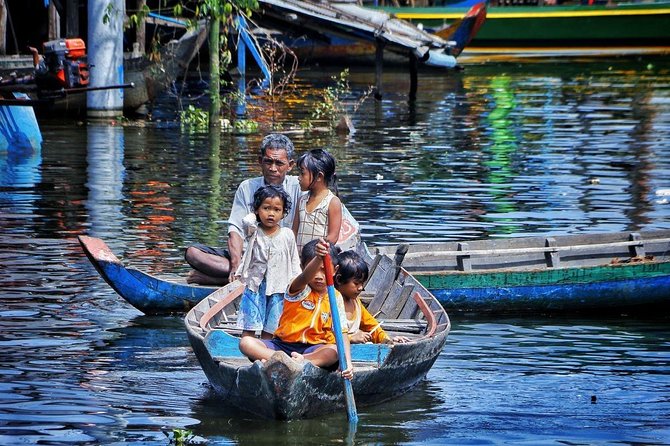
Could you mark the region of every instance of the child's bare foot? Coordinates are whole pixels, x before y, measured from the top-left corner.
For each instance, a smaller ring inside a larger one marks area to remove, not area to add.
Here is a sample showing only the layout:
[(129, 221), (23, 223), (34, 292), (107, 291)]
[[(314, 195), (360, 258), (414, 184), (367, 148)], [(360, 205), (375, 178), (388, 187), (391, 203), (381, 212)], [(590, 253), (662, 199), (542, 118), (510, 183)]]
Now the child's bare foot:
[(295, 352), (292, 352), (291, 354), (291, 358), (298, 362), (302, 362), (306, 360), (305, 359), (303, 355), (299, 353)]

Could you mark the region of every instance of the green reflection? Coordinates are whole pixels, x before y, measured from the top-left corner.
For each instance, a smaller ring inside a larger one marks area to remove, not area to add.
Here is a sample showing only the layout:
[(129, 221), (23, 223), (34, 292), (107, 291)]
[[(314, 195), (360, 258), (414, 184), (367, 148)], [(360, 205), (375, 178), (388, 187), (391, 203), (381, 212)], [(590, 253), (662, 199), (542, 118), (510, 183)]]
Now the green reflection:
[[(492, 77), (490, 84), (493, 101), (493, 109), (486, 117), (486, 121), (491, 132), (491, 140), (492, 144), (484, 149), (485, 158), (483, 162), (487, 173), (485, 180), (488, 185), (493, 209), (491, 213), (502, 214), (518, 211), (511, 186), (517, 173), (513, 171), (513, 155), (518, 149), (517, 139), (514, 132), (515, 128), (514, 122), (510, 115), (517, 105), (512, 87), (511, 77), (504, 75)], [(496, 232), (503, 233), (513, 233), (519, 231), (520, 225), (512, 219), (496, 219), (496, 223), (506, 223), (497, 227)]]

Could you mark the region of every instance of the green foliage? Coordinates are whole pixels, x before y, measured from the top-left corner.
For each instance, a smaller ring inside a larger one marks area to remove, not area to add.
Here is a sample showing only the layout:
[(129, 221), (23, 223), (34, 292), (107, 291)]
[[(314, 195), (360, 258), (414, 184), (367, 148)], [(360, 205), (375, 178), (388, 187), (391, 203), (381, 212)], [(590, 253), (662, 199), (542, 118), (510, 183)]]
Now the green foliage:
[(208, 112), (202, 109), (189, 105), (187, 109), (180, 112), (180, 120), (182, 129), (186, 128), (190, 130), (206, 130), (209, 125), (209, 117)]
[(346, 98), (353, 95), (349, 83), (349, 69), (345, 69), (337, 76), (330, 76), (335, 85), (328, 87), (321, 91), (320, 97), (317, 101), (309, 117), (301, 123), (301, 128), (310, 129), (314, 127), (315, 122), (325, 122), (329, 128), (335, 128), (343, 116), (355, 113), (363, 102), (369, 97), (373, 90), (371, 87), (358, 101), (353, 104), (346, 102)]
[(170, 433), (164, 432), (168, 439), (170, 445), (180, 446), (195, 445), (199, 445), (206, 444), (208, 440), (202, 437), (195, 435), (192, 431), (187, 429), (175, 428)]
[(321, 97), (322, 101), (318, 101), (311, 115), (311, 120), (324, 120), (334, 127), (338, 122), (344, 111), (343, 98), (347, 95), (351, 94), (351, 90), (348, 82), (349, 70), (345, 69), (337, 76), (330, 76), (335, 83), (335, 87), (328, 87), (322, 91)]
[(236, 120), (233, 125), (234, 131), (237, 133), (242, 133), (246, 134), (251, 133), (258, 131), (259, 125), (256, 121), (251, 120), (247, 120), (241, 119), (243, 120)]
[(108, 3), (104, 10), (103, 19), (103, 24), (108, 25), (114, 17), (118, 16), (118, 11), (115, 6), (114, 3), (110, 2), (111, 3)]

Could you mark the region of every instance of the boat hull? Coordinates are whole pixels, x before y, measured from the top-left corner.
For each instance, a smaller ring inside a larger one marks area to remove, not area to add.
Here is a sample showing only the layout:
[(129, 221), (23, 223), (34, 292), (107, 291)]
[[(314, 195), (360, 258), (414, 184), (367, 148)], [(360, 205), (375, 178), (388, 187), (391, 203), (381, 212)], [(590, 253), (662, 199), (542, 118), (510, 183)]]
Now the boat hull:
[(470, 311), (479, 313), (532, 312), (602, 311), (623, 309), (646, 311), (670, 304), (670, 231), (663, 230), (637, 233), (590, 234), (573, 236), (503, 238), (430, 245), (411, 245), (403, 264), (450, 311)]
[[(566, 47), (575, 48), (598, 47), (616, 47), (655, 48), (661, 52), (667, 52), (670, 46), (670, 3), (659, 3), (655, 4), (637, 4), (619, 5), (615, 7), (576, 5), (572, 6), (512, 7), (490, 7), (485, 22), (468, 47), (467, 53), (477, 52), (477, 47), (506, 47), (551, 48)], [(443, 7), (417, 8), (402, 7), (398, 8), (387, 7), (382, 10), (393, 13), (398, 17), (416, 23), (422, 23), (425, 28), (437, 30), (461, 17), (466, 8)]]
[[(213, 388), (225, 403), (260, 417), (284, 420), (314, 417), (345, 409), (344, 387), (341, 376), (337, 371), (316, 367), (307, 361), (296, 361), (282, 352), (277, 352), (265, 362), (251, 362), (239, 352), (239, 338), (231, 333), (236, 330), (233, 318), (244, 286), (236, 281), (218, 290), (191, 309), (184, 319), (186, 328), (193, 350)], [(379, 256), (374, 260), (368, 255), (367, 259), (371, 269), (371, 276), (365, 287), (369, 297), (368, 310), (379, 314), (380, 321), (404, 327), (411, 322), (417, 322), (421, 325), (411, 342), (393, 345), (381, 344), (355, 344), (351, 346), (351, 356), (355, 374), (351, 382), (357, 406), (374, 405), (396, 397), (410, 390), (425, 377), (444, 347), (450, 328), (450, 321), (443, 307), (416, 279), (396, 265), (389, 257)], [(361, 243), (358, 247), (359, 252), (367, 253), (367, 248)], [(408, 319), (400, 319), (408, 307)]]
[[(223, 360), (216, 360), (203, 337), (196, 330), (187, 329), (193, 350), (214, 390), (228, 404), (260, 417), (285, 420), (313, 417), (346, 409), (342, 381), (338, 373), (313, 366), (309, 362), (298, 363), (283, 353), (277, 353), (265, 363), (258, 361), (252, 363), (231, 349), (232, 355)], [(400, 396), (410, 390), (419, 382), (424, 379), (443, 348), (447, 338), (447, 330), (432, 338), (416, 344), (394, 346), (380, 368), (364, 367), (356, 371), (352, 384), (357, 406), (363, 407), (378, 404)], [(368, 361), (370, 356), (363, 345), (353, 345), (351, 350), (353, 363)]]
[(480, 312), (533, 311), (558, 311), (593, 310), (633, 308), (647, 308), (670, 303), (670, 262), (645, 264), (533, 272), (516, 272), (479, 274), (471, 280), (458, 276), (417, 275), (417, 279), (430, 289), (446, 308)]
[(100, 275), (120, 296), (137, 309), (148, 315), (179, 313), (185, 312), (212, 292), (217, 288), (199, 286), (162, 279), (132, 268), (126, 268), (101, 239), (85, 236), (79, 236), (79, 240), (83, 250)]

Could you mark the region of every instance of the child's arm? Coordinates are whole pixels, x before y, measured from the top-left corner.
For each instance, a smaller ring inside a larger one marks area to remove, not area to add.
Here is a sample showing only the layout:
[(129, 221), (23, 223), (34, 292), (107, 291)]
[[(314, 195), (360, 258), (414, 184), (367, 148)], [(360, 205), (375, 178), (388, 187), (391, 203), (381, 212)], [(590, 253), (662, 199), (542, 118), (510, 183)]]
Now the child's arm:
[(352, 362), (351, 355), (350, 343), (348, 337), (345, 332), (343, 339), (345, 353), (345, 356), (347, 364), (346, 368), (342, 370), (341, 374), (343, 378), (351, 380), (353, 377), (353, 366)]
[(328, 212), (328, 232), (326, 238), (327, 241), (333, 244), (336, 244), (338, 240), (342, 222), (342, 205), (340, 199), (337, 197), (333, 197), (329, 203)]
[(358, 303), (361, 307), (361, 321), (359, 326), (359, 330), (369, 333), (371, 342), (376, 343), (390, 343), (392, 342), (390, 338), (387, 334), (381, 327), (380, 323), (369, 312), (359, 301)]
[(294, 217), (292, 225), (292, 229), (295, 237), (297, 241), (300, 219), (300, 215), (299, 208), (295, 210)]
[(308, 284), (312, 280), (323, 265), (323, 258), (328, 251), (328, 245), (322, 240), (317, 244), (316, 251), (316, 256), (306, 265), (301, 274), (298, 275), (291, 283), (288, 290), (289, 296), (294, 296), (303, 291)]

